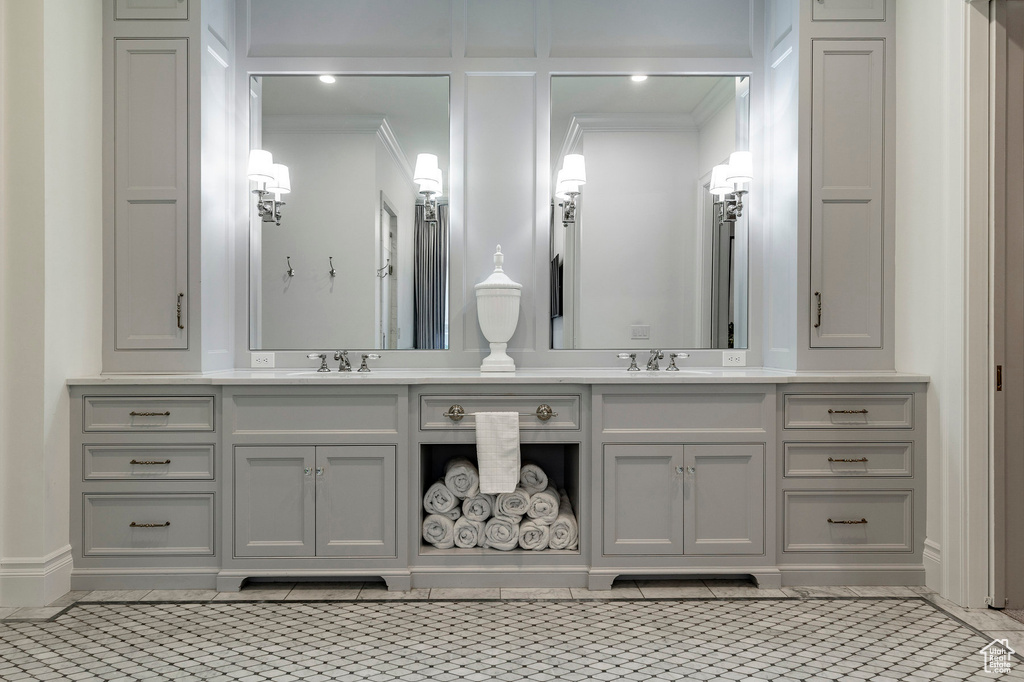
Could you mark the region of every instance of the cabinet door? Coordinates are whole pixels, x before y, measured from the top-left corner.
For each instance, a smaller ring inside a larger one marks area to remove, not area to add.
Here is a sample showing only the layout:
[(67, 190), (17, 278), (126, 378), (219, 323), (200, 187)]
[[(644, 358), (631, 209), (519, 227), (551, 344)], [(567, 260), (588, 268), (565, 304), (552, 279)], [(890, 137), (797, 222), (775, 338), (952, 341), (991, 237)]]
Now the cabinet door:
[(885, 0), (816, 0), (812, 5), (812, 21), (885, 21)]
[(357, 556), (392, 557), (396, 555), (396, 487), (394, 446), (322, 446), (316, 448), (316, 470), (317, 486), (316, 509), (316, 555), (321, 556)]
[(685, 450), (685, 463), (688, 481), (683, 514), (684, 521), (685, 553), (689, 555), (707, 555), (764, 554), (764, 448), (760, 445), (686, 445)]
[(811, 239), (810, 347), (881, 348), (883, 304), (883, 145), (884, 105), (884, 40), (814, 40), (812, 56)]
[(113, 247), (115, 344), (118, 350), (149, 349), (188, 349), (188, 292), (187, 286), (188, 264), (188, 106), (187, 39), (117, 39), (116, 43), (114, 110), (115, 167)]
[(188, 19), (188, 0), (116, 0), (115, 7), (115, 19), (121, 20), (130, 19)]
[(314, 556), (315, 516), (313, 474), (315, 447), (260, 447), (236, 447), (234, 453), (234, 513), (235, 555), (242, 557), (309, 557)]
[(609, 445), (604, 446), (604, 555), (681, 555), (683, 551), (683, 473), (684, 449), (682, 445)]

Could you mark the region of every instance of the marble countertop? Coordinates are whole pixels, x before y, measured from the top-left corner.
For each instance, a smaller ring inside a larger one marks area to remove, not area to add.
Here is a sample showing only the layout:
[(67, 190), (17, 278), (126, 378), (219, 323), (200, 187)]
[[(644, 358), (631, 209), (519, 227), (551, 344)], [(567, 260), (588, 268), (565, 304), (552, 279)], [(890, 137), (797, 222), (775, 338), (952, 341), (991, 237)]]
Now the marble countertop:
[(430, 369), (376, 369), (368, 373), (348, 372), (317, 373), (313, 370), (289, 369), (263, 370), (235, 370), (197, 374), (110, 374), (67, 379), (68, 386), (127, 385), (449, 385), (540, 384), (636, 384), (640, 385), (730, 383), (736, 384), (845, 383), (922, 383), (930, 381), (927, 375), (893, 372), (796, 372), (757, 368), (735, 369), (683, 369), (679, 371), (628, 372), (623, 368), (567, 368), (563, 369), (522, 369), (509, 373), (482, 373), (477, 370), (453, 369), (448, 370)]

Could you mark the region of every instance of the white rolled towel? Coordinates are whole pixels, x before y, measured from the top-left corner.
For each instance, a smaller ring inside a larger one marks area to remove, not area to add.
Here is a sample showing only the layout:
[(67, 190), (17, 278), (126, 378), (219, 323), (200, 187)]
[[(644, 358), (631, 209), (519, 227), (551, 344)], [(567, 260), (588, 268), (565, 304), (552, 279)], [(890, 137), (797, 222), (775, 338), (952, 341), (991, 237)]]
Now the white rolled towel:
[(476, 521), (484, 522), (493, 515), (495, 500), (495, 496), (490, 494), (480, 493), (475, 496), (466, 498), (462, 503), (462, 511), (464, 516), (471, 520)]
[(455, 522), (445, 516), (438, 514), (431, 514), (424, 519), (422, 530), (422, 534), (425, 541), (434, 546), (440, 549), (449, 549), (455, 546)]
[(530, 495), (544, 491), (548, 486), (548, 478), (545, 472), (537, 465), (532, 463), (523, 465), (520, 471), (520, 486)]
[(445, 484), (454, 495), (461, 500), (476, 496), (479, 492), (479, 474), (476, 466), (469, 460), (465, 458), (453, 458), (446, 463), (445, 470)]
[(519, 524), (512, 523), (506, 518), (500, 516), (496, 516), (488, 520), (485, 526), (484, 533), (485, 538), (484, 547), (505, 551), (509, 551), (514, 549), (518, 546), (519, 538)]
[(459, 502), (458, 498), (447, 487), (443, 481), (439, 481), (429, 487), (424, 497), (423, 503), (425, 511), (429, 514), (443, 514), (451, 511), (456, 508)]
[(523, 549), (537, 551), (544, 550), (549, 546), (550, 530), (548, 526), (535, 520), (529, 520), (522, 523), (519, 527), (519, 544)]
[(529, 505), (527, 511), (527, 516), (548, 526), (558, 517), (561, 500), (559, 494), (553, 487), (549, 486), (547, 489), (538, 493), (531, 495)]
[(574, 550), (578, 548), (578, 523), (573, 513), (573, 509), (565, 491), (561, 491), (559, 512), (557, 517), (550, 526), (550, 532), (549, 545), (551, 549), (562, 550)]
[(498, 494), (495, 502), (494, 511), (494, 515), (517, 516), (522, 516), (526, 515), (530, 502), (530, 495), (522, 487), (517, 487), (514, 492)]
[(450, 511), (444, 513), (440, 515), (442, 515), (452, 520), (452, 521), (456, 521), (462, 516), (462, 512), (460, 507), (456, 505), (456, 508)]
[(470, 548), (483, 545), (484, 537), (485, 523), (481, 521), (474, 521), (463, 515), (454, 525), (454, 545), (460, 548)]

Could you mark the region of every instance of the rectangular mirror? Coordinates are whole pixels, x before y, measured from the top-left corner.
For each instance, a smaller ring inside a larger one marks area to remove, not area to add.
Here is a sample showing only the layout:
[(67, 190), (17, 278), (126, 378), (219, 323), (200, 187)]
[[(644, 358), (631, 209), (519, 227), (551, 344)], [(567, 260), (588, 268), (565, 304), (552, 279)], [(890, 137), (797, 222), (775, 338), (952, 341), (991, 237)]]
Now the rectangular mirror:
[[(553, 76), (551, 80), (551, 291), (552, 347), (556, 349), (747, 348), (747, 217), (743, 213), (743, 193), (712, 194), (712, 169), (728, 163), (733, 153), (749, 151), (749, 78), (745, 76)], [(729, 186), (745, 191), (744, 183)]]
[(444, 349), (448, 347), (448, 254), (449, 80), (447, 76), (308, 76), (272, 75), (251, 78), (250, 149), (268, 151), (274, 164), (287, 166), (286, 178), (279, 169), (265, 170), (262, 156), (250, 162), (250, 215), (250, 348), (264, 350), (385, 349)]

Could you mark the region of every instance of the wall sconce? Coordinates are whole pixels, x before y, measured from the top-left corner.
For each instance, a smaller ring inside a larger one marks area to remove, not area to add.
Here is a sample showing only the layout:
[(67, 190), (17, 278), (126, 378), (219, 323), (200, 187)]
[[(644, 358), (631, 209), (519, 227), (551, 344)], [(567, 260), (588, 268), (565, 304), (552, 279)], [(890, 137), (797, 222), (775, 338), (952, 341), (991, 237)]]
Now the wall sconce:
[(555, 194), (557, 198), (562, 199), (563, 215), (562, 220), (564, 228), (575, 223), (576, 219), (577, 197), (580, 193), (580, 185), (586, 184), (586, 173), (584, 156), (580, 154), (567, 154), (563, 160), (563, 168), (557, 172)]
[(711, 182), (709, 190), (716, 197), (715, 206), (720, 213), (720, 219), (724, 222), (734, 222), (742, 216), (743, 206), (743, 196), (749, 192), (742, 186), (753, 180), (753, 168), (752, 153), (748, 151), (732, 152), (728, 163), (713, 167)]
[(438, 165), (437, 156), (429, 153), (419, 153), (417, 157), (414, 173), (413, 181), (419, 185), (419, 191), (424, 197), (424, 220), (430, 222), (437, 222), (437, 210), (436, 197), (442, 194), (443, 175)]
[[(282, 164), (274, 163), (270, 152), (254, 148), (250, 153), (247, 174), (249, 180), (257, 183), (258, 187), (252, 191), (257, 197), (257, 210), (263, 222), (273, 222), (280, 227), (281, 221), (281, 208), (286, 204), (280, 200), (282, 194), (290, 193), (290, 175), (288, 167)], [(272, 194), (273, 198), (267, 198)]]

